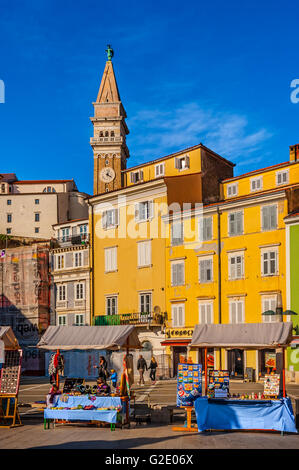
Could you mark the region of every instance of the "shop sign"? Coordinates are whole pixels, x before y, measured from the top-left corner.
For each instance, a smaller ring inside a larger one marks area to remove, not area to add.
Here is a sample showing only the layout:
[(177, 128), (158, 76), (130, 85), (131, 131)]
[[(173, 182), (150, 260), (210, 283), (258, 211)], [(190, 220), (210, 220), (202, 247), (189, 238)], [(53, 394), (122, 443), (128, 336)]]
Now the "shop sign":
[(191, 338), (193, 334), (194, 328), (172, 328), (174, 329), (170, 329), (166, 330), (166, 337), (167, 339), (171, 339), (176, 338), (176, 339), (181, 338)]

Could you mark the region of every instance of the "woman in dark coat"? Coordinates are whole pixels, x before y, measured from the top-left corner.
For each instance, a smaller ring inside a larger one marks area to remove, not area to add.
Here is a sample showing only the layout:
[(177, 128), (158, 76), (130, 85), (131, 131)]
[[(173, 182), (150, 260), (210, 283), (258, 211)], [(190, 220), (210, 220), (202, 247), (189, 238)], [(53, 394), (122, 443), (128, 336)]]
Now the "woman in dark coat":
[(157, 363), (154, 357), (155, 356), (153, 356), (150, 363), (149, 367), (150, 371), (150, 377), (152, 381), (152, 383), (155, 383), (156, 378), (155, 380), (156, 373)]

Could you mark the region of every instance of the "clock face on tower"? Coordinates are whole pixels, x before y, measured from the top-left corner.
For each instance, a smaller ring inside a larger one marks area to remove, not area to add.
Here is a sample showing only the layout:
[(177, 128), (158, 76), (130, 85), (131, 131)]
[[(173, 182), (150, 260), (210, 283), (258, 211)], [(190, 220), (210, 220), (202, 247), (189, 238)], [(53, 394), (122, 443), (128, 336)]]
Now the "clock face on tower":
[(115, 178), (115, 172), (113, 168), (109, 167), (106, 167), (102, 169), (100, 173), (100, 179), (103, 181), (101, 182), (107, 183), (112, 182)]

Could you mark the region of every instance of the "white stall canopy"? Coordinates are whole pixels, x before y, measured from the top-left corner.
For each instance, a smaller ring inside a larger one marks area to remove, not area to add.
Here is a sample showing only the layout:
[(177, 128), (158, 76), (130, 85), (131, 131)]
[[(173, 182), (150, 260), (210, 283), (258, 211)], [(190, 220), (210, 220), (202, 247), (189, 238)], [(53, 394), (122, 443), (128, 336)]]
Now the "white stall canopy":
[(292, 339), (292, 332), (293, 326), (292, 322), (268, 322), (266, 323), (212, 324), (198, 324), (195, 326), (191, 342), (188, 347), (205, 347), (210, 348), (217, 347), (221, 348), (252, 349), (264, 349), (266, 348), (273, 349), (289, 345)]
[(141, 344), (139, 340), (135, 326), (129, 325), (109, 325), (105, 326), (49, 326), (36, 347), (41, 349), (52, 350), (58, 349), (65, 350), (78, 350), (97, 349), (102, 350), (106, 349), (111, 350), (119, 350), (123, 348), (137, 349), (141, 348)]

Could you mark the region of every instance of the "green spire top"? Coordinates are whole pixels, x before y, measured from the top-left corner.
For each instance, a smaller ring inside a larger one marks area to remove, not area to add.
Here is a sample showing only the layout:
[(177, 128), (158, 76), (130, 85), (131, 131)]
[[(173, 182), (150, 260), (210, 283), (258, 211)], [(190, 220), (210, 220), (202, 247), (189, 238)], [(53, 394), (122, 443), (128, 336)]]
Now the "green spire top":
[(113, 48), (112, 50), (111, 45), (107, 45), (107, 49), (106, 50), (108, 61), (111, 61), (112, 58), (114, 54)]

